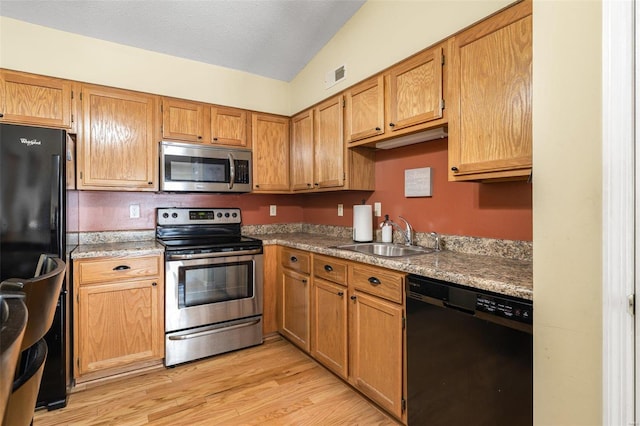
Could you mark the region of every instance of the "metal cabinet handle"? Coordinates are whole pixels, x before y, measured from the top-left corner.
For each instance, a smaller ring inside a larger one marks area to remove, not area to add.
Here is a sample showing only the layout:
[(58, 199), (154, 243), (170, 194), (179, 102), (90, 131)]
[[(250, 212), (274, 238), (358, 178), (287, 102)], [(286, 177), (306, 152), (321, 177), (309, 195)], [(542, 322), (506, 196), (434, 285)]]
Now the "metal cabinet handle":
[(350, 295), (350, 299), (354, 301), (356, 300), (356, 296), (354, 295), (352, 295), (351, 297)]
[(197, 139), (202, 139), (202, 136), (197, 136)]
[(157, 282), (152, 282), (152, 286), (157, 286)]
[(304, 284), (308, 283), (307, 282), (307, 279), (303, 279), (300, 281)]
[(328, 265), (324, 265), (324, 267), (325, 271), (330, 272), (334, 271), (333, 270), (332, 266), (327, 264)]
[(344, 293), (343, 291), (339, 291), (337, 294), (338, 296), (343, 297)]
[(375, 129), (376, 131), (380, 131), (382, 129), (380, 127), (376, 127)]
[(390, 128), (391, 127), (395, 127), (395, 124), (393, 123), (389, 123)]
[(454, 166), (450, 168), (452, 169), (451, 170), (456, 173), (460, 170), (455, 166)]
[(297, 257), (293, 256), (290, 257), (291, 262), (295, 263), (299, 261), (298, 260)]
[(126, 265), (120, 265), (113, 268), (113, 271), (118, 271), (127, 270), (131, 269), (130, 266)]
[(219, 138), (215, 137), (214, 136), (213, 141), (218, 141), (218, 139)]
[(374, 277), (370, 277), (368, 280), (372, 285), (376, 285), (376, 286), (381, 284), (381, 282), (378, 278)]

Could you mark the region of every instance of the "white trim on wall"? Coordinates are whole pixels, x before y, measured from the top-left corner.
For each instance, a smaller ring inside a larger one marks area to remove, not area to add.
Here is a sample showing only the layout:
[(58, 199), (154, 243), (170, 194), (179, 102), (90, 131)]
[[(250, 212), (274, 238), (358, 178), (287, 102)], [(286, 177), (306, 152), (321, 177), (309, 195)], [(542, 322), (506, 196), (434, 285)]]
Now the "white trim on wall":
[(635, 230), (636, 200), (640, 200), (636, 190), (640, 185), (635, 185), (636, 168), (639, 163), (635, 158), (636, 117), (635, 106), (638, 102), (635, 93), (634, 32), (634, 1), (603, 0), (602, 30), (603, 118), (602, 187), (603, 205), (603, 287), (603, 425), (634, 425), (636, 416), (634, 388), (635, 382), (634, 319), (628, 308), (628, 297), (635, 292), (636, 239)]

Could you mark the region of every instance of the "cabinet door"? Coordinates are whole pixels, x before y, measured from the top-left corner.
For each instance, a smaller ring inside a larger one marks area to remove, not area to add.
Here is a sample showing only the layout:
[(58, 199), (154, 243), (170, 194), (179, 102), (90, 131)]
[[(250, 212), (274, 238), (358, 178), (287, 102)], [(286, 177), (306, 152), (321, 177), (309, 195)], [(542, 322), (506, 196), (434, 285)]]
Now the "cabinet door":
[(400, 418), (402, 414), (403, 384), (403, 313), (402, 306), (354, 290), (351, 294), (350, 319), (350, 380), (352, 384), (391, 413)]
[(118, 282), (93, 285), (79, 286), (77, 309), (77, 351), (76, 358), (77, 376), (108, 369), (116, 369), (141, 362), (162, 359), (164, 355), (162, 304), (162, 285), (157, 279)]
[(463, 180), (528, 176), (532, 165), (532, 29), (531, 2), (526, 1), (504, 11), (458, 35), (454, 38), (452, 73), (452, 107), (449, 130), (449, 180)]
[(281, 333), (305, 351), (309, 352), (309, 318), (310, 288), (309, 277), (305, 275), (285, 269), (282, 270), (281, 283), (282, 288), (281, 295), (282, 299), (281, 328)]
[(140, 93), (94, 86), (82, 86), (82, 109), (83, 119), (82, 132), (77, 145), (78, 177), (78, 189), (88, 189), (146, 191), (157, 190), (157, 143), (154, 136), (154, 128), (157, 100), (156, 96)]
[(252, 117), (252, 136), (254, 192), (289, 192), (289, 120), (285, 117), (254, 113)]
[(292, 118), (291, 123), (291, 188), (293, 191), (310, 190), (314, 188), (313, 184), (314, 180), (313, 171), (314, 154), (313, 139), (313, 110), (308, 110)]
[(215, 144), (236, 146), (245, 148), (248, 147), (247, 132), (247, 111), (239, 109), (220, 107), (217, 106), (210, 109), (211, 121), (211, 143)]
[(380, 75), (354, 86), (345, 92), (346, 110), (347, 142), (352, 142), (374, 136), (383, 134), (385, 130), (384, 109), (384, 77)]
[(344, 156), (345, 152), (343, 130), (343, 97), (339, 95), (321, 104), (315, 108), (314, 147), (314, 187), (321, 188), (339, 187), (344, 185)]
[(388, 130), (392, 132), (440, 118), (442, 117), (443, 107), (443, 79), (442, 75), (443, 63), (442, 47), (436, 47), (407, 60), (396, 66), (389, 71), (389, 117)]
[(72, 90), (70, 81), (54, 78), (4, 70), (0, 74), (0, 122), (63, 128), (70, 128), (72, 124)]
[(313, 357), (342, 377), (347, 379), (347, 303), (346, 288), (320, 279), (315, 278), (313, 284), (311, 330), (311, 352)]
[(176, 99), (162, 98), (162, 133), (163, 139), (176, 140), (190, 142), (205, 142), (204, 127), (204, 105), (199, 103), (191, 102)]

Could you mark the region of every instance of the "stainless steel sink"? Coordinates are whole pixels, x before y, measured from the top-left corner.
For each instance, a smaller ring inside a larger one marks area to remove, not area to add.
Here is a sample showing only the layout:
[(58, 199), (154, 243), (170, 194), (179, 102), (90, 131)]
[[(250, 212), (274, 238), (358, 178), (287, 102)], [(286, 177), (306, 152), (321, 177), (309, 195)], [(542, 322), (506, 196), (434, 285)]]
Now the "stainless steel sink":
[(403, 257), (415, 255), (426, 254), (434, 252), (436, 250), (417, 246), (409, 246), (397, 244), (385, 243), (355, 243), (330, 247), (332, 248), (348, 250), (365, 254), (383, 257)]

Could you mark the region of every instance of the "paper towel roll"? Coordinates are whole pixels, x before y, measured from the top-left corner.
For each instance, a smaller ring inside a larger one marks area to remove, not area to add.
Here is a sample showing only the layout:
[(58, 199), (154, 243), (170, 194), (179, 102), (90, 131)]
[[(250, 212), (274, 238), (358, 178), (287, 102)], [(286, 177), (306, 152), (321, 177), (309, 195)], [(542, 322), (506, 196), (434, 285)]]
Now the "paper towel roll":
[(357, 242), (369, 242), (373, 241), (373, 231), (372, 220), (373, 218), (371, 205), (355, 205), (353, 208), (353, 240)]

